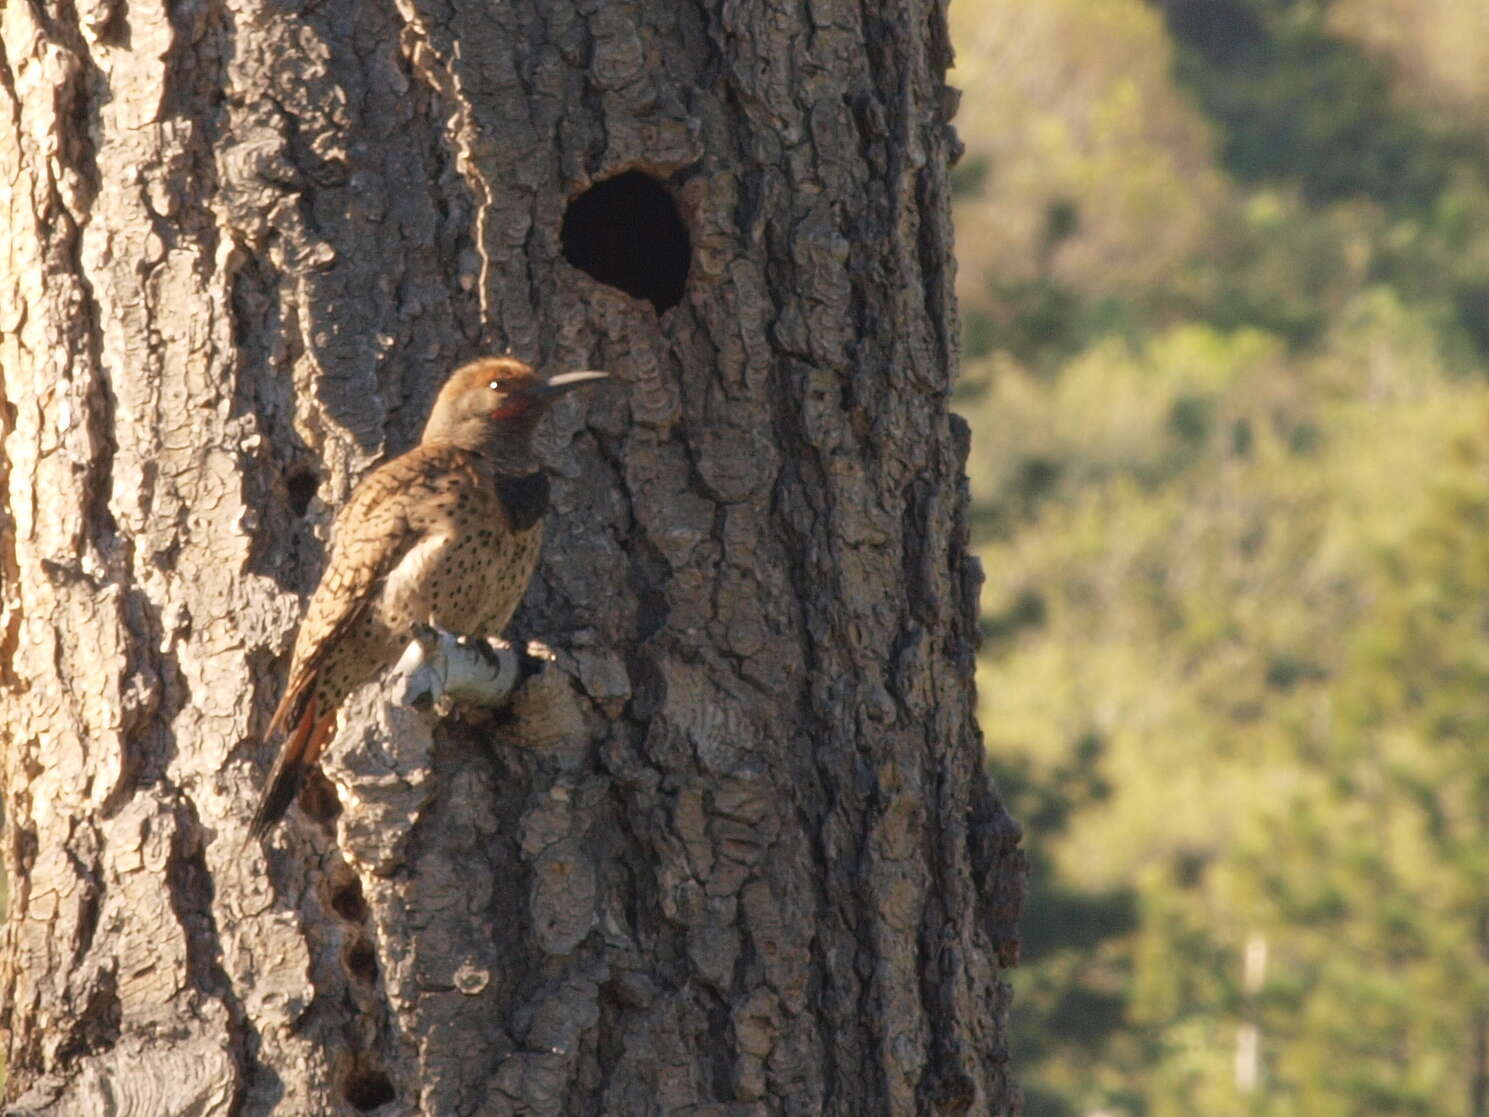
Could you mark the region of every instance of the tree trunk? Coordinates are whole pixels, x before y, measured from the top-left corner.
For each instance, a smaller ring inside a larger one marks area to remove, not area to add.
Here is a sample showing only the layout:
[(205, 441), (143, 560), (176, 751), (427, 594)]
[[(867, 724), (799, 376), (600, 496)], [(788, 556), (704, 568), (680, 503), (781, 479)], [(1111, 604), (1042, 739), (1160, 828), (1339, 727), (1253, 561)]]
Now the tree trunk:
[[(1016, 832), (984, 777), (972, 706), (977, 568), (966, 554), (965, 427), (946, 413), (955, 360), (948, 205), (947, 45), (941, 5), (563, 0), (223, 3), (212, 0), (12, 0), (0, 5), (0, 136), (0, 316), (5, 864), (13, 887), (0, 964), (11, 1113), (888, 1114), (1012, 1111), (1000, 966), (1012, 960), (1022, 870)], [(278, 693), (301, 603), (319, 575), (331, 512), (378, 457), (411, 444), (445, 373), (466, 357), (506, 348), (545, 367), (609, 368), (622, 383), (567, 400), (539, 432), (555, 486), (541, 568), (513, 631), (547, 641), (576, 692), (583, 732), (541, 741), (532, 716), (432, 718), (364, 687), (344, 713), (320, 783), (261, 848), (245, 831), (270, 754), (259, 738)]]

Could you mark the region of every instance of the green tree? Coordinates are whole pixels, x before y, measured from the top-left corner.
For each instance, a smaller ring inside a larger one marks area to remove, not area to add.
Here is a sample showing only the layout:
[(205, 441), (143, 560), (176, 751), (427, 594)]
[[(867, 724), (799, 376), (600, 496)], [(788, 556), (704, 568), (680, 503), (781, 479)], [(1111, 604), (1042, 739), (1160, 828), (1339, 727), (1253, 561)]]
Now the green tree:
[[(1031, 1114), (1286, 1114), (1485, 1111), (1484, 904), (1473, 874), (1485, 840), (1468, 750), (1477, 726), (1478, 510), (1462, 417), (1489, 411), (1489, 175), (1475, 85), (1458, 63), (1475, 50), (1451, 4), (1388, 0), (1216, 0), (1203, 4), (1127, 0), (961, 5), (969, 171), (958, 200), (970, 363), (960, 398), (977, 431), (971, 463), (977, 539), (987, 571), (981, 687), (991, 766), (1029, 828), (1034, 875), (1015, 1028)], [(1416, 19), (1408, 35), (1391, 36), (1392, 15)]]
[(1239, 862), (1268, 902), (1270, 921), (1286, 958), (1265, 995), (1269, 1061), (1278, 1084), (1317, 1113), (1484, 1114), (1489, 1111), (1489, 754), (1483, 744), (1489, 736), (1489, 408), (1481, 408), (1471, 424), (1452, 440), (1439, 477), (1431, 484), (1405, 538), (1380, 554), (1371, 587), (1371, 613), (1355, 635), (1339, 680), (1319, 697), (1319, 716), (1293, 726), (1298, 756), (1311, 758), (1316, 774), (1264, 810)]

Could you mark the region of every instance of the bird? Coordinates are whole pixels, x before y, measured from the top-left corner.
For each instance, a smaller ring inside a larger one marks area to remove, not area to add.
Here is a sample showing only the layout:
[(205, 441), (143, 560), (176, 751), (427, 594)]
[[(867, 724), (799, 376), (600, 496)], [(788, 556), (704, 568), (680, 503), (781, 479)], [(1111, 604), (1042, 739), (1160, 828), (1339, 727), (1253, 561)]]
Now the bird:
[(537, 563), (550, 486), (530, 447), (532, 431), (553, 402), (568, 391), (605, 381), (609, 374), (591, 369), (541, 377), (523, 360), (506, 355), (481, 357), (456, 369), (442, 386), (417, 446), (375, 469), (362, 480), (333, 522), (328, 563), (298, 627), (286, 685), (264, 737), (285, 734), (249, 829), (254, 838), (263, 838), (286, 811), (332, 734), (338, 707), (350, 692), (395, 662), (407, 645), (413, 626), (423, 624), (468, 636), (499, 636), (520, 603)]

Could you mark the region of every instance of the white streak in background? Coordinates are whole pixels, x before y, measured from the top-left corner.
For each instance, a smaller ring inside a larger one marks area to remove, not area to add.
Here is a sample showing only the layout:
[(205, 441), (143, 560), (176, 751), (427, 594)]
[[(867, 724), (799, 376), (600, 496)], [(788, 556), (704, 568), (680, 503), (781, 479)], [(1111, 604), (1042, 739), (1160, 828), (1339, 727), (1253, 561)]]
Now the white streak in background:
[[(1235, 1066), (1235, 1080), (1238, 1091), (1246, 1094), (1253, 1091), (1259, 1086), (1261, 1041), (1259, 1026), (1252, 1020), (1247, 1020), (1238, 1029)], [(1267, 958), (1267, 940), (1261, 933), (1253, 933), (1247, 941), (1243, 958), (1243, 990), (1245, 998), (1244, 1012), (1254, 1014), (1254, 1002), (1264, 983)]]

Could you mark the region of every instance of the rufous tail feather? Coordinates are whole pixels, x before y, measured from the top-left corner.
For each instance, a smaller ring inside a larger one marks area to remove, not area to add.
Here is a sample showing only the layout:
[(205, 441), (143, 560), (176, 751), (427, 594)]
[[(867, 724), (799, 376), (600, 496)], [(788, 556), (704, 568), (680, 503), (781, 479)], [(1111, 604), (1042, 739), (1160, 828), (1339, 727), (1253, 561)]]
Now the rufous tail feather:
[(258, 808), (250, 825), (250, 835), (260, 839), (286, 812), (298, 793), (304, 775), (317, 761), (334, 722), (335, 710), (318, 719), (318, 703), (313, 693), (306, 702), (299, 718), (280, 750), (267, 782)]

